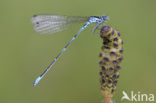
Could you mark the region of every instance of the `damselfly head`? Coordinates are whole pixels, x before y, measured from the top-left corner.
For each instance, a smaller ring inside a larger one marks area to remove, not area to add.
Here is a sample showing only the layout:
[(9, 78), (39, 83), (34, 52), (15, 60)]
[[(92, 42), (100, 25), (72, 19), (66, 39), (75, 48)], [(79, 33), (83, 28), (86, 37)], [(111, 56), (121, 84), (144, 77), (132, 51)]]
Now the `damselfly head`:
[(109, 16), (102, 16), (102, 18), (104, 21), (108, 21), (109, 20)]

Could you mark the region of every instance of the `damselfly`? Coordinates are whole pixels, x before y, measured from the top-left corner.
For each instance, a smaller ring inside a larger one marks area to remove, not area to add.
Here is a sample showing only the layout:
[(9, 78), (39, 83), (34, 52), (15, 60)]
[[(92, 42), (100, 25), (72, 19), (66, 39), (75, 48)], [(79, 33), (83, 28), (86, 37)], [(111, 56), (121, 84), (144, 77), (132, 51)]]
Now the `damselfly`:
[(82, 31), (90, 25), (90, 24), (97, 23), (95, 27), (92, 30), (92, 31), (94, 34), (96, 30), (99, 26), (103, 26), (105, 22), (109, 20), (109, 16), (92, 16), (88, 17), (76, 16), (70, 16), (54, 15), (34, 15), (31, 19), (31, 21), (34, 25), (34, 30), (39, 33), (42, 34), (54, 34), (54, 33), (62, 31), (68, 28), (69, 28), (70, 25), (80, 23), (85, 23), (76, 34), (62, 50), (56, 57), (52, 62), (41, 75), (37, 78), (33, 84), (33, 86), (36, 86), (38, 83), (51, 68), (63, 53), (76, 38), (80, 33)]

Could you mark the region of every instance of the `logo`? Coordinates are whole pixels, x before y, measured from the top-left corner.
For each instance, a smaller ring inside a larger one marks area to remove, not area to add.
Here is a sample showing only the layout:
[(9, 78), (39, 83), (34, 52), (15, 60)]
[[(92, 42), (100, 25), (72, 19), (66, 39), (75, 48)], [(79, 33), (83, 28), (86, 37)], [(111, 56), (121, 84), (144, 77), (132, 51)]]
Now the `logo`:
[(151, 93), (148, 94), (139, 92), (141, 91), (136, 92), (132, 91), (128, 94), (124, 91), (122, 93), (123, 95), (121, 99), (121, 101), (127, 100), (130, 101), (134, 101), (138, 102), (136, 101), (149, 102), (153, 102), (154, 100), (154, 94), (149, 94)]

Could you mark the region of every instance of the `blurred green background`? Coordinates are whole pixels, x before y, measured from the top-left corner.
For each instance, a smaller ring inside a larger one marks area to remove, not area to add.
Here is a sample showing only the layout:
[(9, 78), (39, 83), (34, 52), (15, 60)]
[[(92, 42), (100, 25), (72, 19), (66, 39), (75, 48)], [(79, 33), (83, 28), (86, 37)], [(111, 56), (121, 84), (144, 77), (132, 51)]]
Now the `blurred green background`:
[(124, 60), (122, 63), (122, 69), (120, 72), (120, 77), (114, 97), (116, 103), (131, 103), (128, 101), (121, 102), (122, 92), (123, 90), (130, 94), (130, 91), (145, 93), (149, 94), (151, 93), (156, 95), (156, 45), (156, 28), (155, 30), (156, 18), (156, 1), (154, 0), (0, 0), (0, 52), (0, 103), (101, 103), (103, 98), (100, 92), (99, 73), (99, 68), (98, 64), (99, 60), (98, 56), (101, 50), (102, 42), (101, 38), (90, 32), (93, 26), (93, 25), (88, 28), (88, 30), (83, 31), (78, 38), (72, 44), (69, 48), (54, 66), (52, 70), (46, 75), (36, 87), (32, 87), (33, 81), (39, 76), (55, 57), (74, 35), (82, 25), (78, 25), (72, 29), (52, 35), (39, 35), (33, 31), (33, 26), (30, 21), (30, 18), (35, 14), (57, 14), (77, 16), (108, 15), (110, 16), (110, 20), (107, 24), (119, 30), (124, 41)]

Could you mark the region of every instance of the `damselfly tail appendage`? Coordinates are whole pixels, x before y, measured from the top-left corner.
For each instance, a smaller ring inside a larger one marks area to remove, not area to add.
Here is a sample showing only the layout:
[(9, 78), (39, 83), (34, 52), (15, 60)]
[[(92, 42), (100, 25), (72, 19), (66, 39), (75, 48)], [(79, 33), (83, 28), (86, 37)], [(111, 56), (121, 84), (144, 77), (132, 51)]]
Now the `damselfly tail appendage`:
[(102, 51), (99, 56), (101, 60), (99, 63), (100, 68), (101, 67), (100, 71), (100, 75), (101, 91), (104, 96), (104, 103), (111, 103), (112, 99), (112, 97), (116, 88), (117, 83), (119, 78), (119, 71), (121, 68), (121, 64), (120, 66), (122, 59), (123, 61), (123, 42), (120, 36), (120, 34), (117, 30), (113, 30), (110, 26), (103, 26), (100, 32), (100, 36), (103, 40), (103, 45), (101, 49), (102, 49)]

